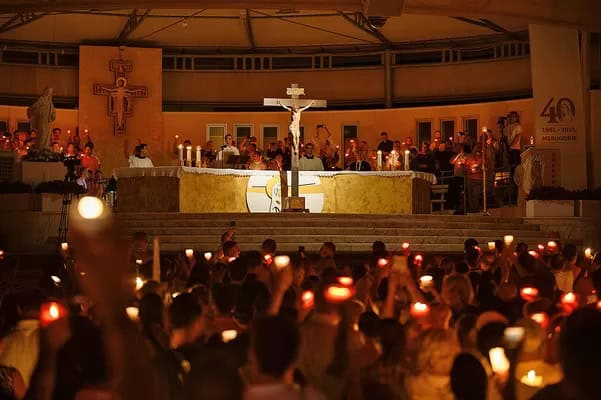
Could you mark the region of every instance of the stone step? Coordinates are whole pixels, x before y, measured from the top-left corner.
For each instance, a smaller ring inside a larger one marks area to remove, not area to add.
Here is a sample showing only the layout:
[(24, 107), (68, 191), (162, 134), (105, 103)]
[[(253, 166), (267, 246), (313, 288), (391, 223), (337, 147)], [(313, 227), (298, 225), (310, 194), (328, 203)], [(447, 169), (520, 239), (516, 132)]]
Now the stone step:
[[(161, 243), (161, 252), (182, 252), (185, 248), (190, 248), (194, 249), (198, 252), (213, 251), (218, 248), (218, 244), (214, 242), (182, 242), (178, 243)], [(420, 252), (436, 254), (455, 254), (463, 252), (463, 243), (459, 244), (447, 244), (449, 243), (433, 244), (416, 244), (412, 245), (412, 250), (416, 252)], [(289, 253), (293, 253), (297, 251), (299, 246), (304, 246), (307, 253), (317, 253), (322, 243), (284, 243), (278, 242), (278, 252)], [(336, 246), (338, 252), (367, 253), (371, 253), (371, 243), (359, 243), (335, 242)], [(244, 243), (240, 242), (240, 251), (260, 250), (260, 243)], [(385, 243), (388, 249), (394, 251), (398, 250), (399, 245), (396, 241), (392, 243)], [(536, 243), (527, 243), (531, 249), (536, 247)]]
[[(441, 221), (398, 221), (393, 219), (378, 221), (348, 220), (333, 221), (297, 221), (279, 220), (235, 221), (237, 230), (244, 228), (252, 229), (274, 227), (272, 228), (291, 227), (300, 229), (333, 227), (333, 228), (374, 229), (380, 228), (413, 229), (481, 229), (510, 232), (519, 231), (539, 231), (539, 226), (534, 224), (497, 223), (487, 222)], [(126, 227), (134, 227), (141, 230), (157, 227), (173, 228), (182, 227), (199, 228), (203, 227), (212, 228), (219, 228), (224, 231), (229, 227), (231, 221), (212, 220), (185, 220), (151, 219), (135, 220), (121, 220)]]
[[(295, 227), (242, 227), (236, 226), (236, 236), (247, 235), (261, 235), (265, 237), (287, 235), (298, 235), (301, 228), (304, 235), (355, 235), (361, 228), (353, 227), (307, 227), (303, 228)], [(178, 235), (207, 236), (220, 237), (227, 228), (203, 227), (184, 227), (180, 226), (170, 227), (162, 227), (151, 226), (143, 230), (148, 234), (161, 236)], [(498, 231), (493, 231), (489, 229), (468, 229), (464, 226), (436, 229), (436, 236), (489, 237), (494, 232), (494, 238), (502, 239), (503, 235), (499, 235)], [(424, 236), (432, 236), (432, 230), (411, 228), (384, 227), (370, 229), (368, 234), (378, 236), (417, 237)], [(520, 225), (516, 225), (515, 229), (506, 231), (515, 236), (533, 238), (539, 237), (545, 234), (537, 230), (525, 229)], [(140, 230), (141, 226), (126, 226), (127, 231), (131, 234)]]
[(324, 241), (333, 241), (339, 250), (345, 252), (370, 252), (372, 243), (377, 240), (383, 240), (390, 249), (398, 249), (401, 241), (409, 241), (415, 251), (443, 253), (458, 253), (463, 251), (463, 243), (467, 238), (474, 237), (485, 247), (487, 242), (511, 233), (517, 242), (524, 242), (533, 247), (539, 243), (558, 238), (554, 235), (541, 232), (539, 225), (526, 223), (521, 218), (439, 215), (387, 215), (299, 214), (292, 213), (276, 214), (191, 214), (169, 213), (116, 213), (125, 227), (124, 233), (129, 235), (137, 231), (143, 231), (152, 236), (160, 235), (162, 251), (179, 252), (186, 248), (192, 248), (200, 250), (214, 249), (219, 246), (221, 234), (226, 231), (234, 220), (236, 227), (236, 238), (242, 250), (258, 249), (263, 240), (269, 237), (276, 240), (280, 251), (293, 252), (303, 245), (308, 252), (317, 252)]
[(347, 219), (353, 220), (384, 221), (389, 221), (393, 219), (397, 221), (407, 221), (412, 222), (420, 220), (426, 221), (449, 220), (460, 222), (480, 222), (484, 221), (492, 223), (510, 223), (521, 224), (525, 221), (521, 218), (509, 218), (488, 216), (486, 217), (470, 215), (430, 215), (426, 214), (406, 215), (360, 214), (319, 214), (297, 213), (281, 213), (277, 214), (271, 213), (218, 213), (208, 214), (186, 213), (168, 213), (116, 213), (115, 215), (122, 220), (146, 220), (150, 219), (189, 220), (204, 220), (228, 222), (233, 221), (264, 221), (264, 222), (285, 220), (290, 221), (341, 221)]

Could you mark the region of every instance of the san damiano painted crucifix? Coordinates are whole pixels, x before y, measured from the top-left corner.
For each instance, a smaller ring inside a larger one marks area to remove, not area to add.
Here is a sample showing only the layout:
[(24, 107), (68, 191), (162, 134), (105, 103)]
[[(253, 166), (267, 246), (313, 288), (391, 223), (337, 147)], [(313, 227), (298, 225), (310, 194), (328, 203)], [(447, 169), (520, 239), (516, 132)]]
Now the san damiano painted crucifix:
[[(300, 99), (300, 95), (305, 95), (304, 88), (300, 88), (298, 84), (293, 84), (288, 88), (286, 94), (291, 98), (264, 98), (264, 106), (280, 106), (291, 113), (291, 121), (289, 125), (289, 133), (292, 137), (292, 169), (291, 173), (292, 181), (292, 198), (299, 199), (299, 159), (300, 125), (301, 113), (311, 107), (316, 108), (323, 108), (327, 107), (327, 100), (316, 100)], [(284, 198), (287, 197), (287, 176), (285, 171), (280, 174), (281, 181), (282, 205), (286, 204)], [(285, 207), (290, 209), (291, 207)]]
[(120, 53), (120, 58), (110, 60), (109, 65), (109, 70), (114, 73), (114, 84), (105, 84), (95, 83), (93, 86), (93, 95), (103, 95), (107, 96), (108, 102), (108, 115), (114, 117), (114, 135), (122, 135), (126, 133), (126, 119), (133, 114), (133, 98), (140, 97), (148, 97), (148, 88), (145, 86), (132, 86), (128, 85), (127, 78), (128, 73), (133, 72), (133, 64), (128, 60), (124, 60)]

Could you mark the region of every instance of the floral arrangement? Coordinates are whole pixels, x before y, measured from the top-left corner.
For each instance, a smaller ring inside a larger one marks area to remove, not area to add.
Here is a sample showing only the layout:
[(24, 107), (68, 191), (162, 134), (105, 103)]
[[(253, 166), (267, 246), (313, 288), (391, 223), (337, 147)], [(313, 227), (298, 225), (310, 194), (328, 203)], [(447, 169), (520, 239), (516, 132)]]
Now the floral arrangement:
[(46, 193), (65, 194), (69, 193), (78, 194), (82, 194), (86, 192), (85, 188), (79, 185), (74, 182), (69, 182), (56, 180), (52, 181), (43, 182), (39, 184), (35, 187), (35, 193)]
[(46, 149), (41, 150), (35, 149), (30, 149), (27, 155), (23, 156), (22, 160), (26, 161), (37, 162), (60, 162), (63, 160), (63, 156), (59, 153), (56, 153)]
[(527, 200), (601, 200), (601, 187), (591, 190), (568, 190), (562, 187), (554, 187), (556, 186), (547, 187), (543, 186), (543, 187), (534, 188), (527, 197)]

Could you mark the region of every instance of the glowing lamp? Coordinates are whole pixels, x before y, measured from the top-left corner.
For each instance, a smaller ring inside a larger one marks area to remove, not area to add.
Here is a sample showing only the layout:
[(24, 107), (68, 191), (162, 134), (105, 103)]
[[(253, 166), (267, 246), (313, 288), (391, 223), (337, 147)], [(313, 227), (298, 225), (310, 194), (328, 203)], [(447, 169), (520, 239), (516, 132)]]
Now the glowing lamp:
[(508, 372), (510, 365), (509, 361), (506, 356), (505, 351), (502, 347), (496, 347), (489, 350), (489, 356), (491, 363), (491, 367), (494, 373), (500, 374), (504, 374)]
[(192, 258), (194, 254), (194, 250), (192, 249), (185, 249), (185, 254), (187, 258)]
[(290, 257), (286, 255), (282, 255), (274, 257), (274, 264), (278, 270), (281, 269), (286, 268), (290, 263)]
[(416, 302), (411, 305), (410, 310), (410, 315), (414, 318), (419, 318), (424, 317), (428, 315), (430, 311), (430, 308), (428, 304), (423, 303), (419, 302)]
[(489, 251), (490, 250), (495, 250), (496, 246), (494, 241), (491, 241), (487, 243)]
[(325, 291), (324, 295), (327, 300), (332, 303), (342, 303), (350, 299), (354, 295), (352, 288), (347, 287), (345, 286), (331, 285)]
[(79, 200), (78, 207), (78, 211), (82, 218), (87, 219), (95, 219), (99, 218), (102, 214), (104, 210), (104, 206), (102, 202), (99, 198), (92, 196), (85, 196)]
[(504, 243), (509, 246), (510, 245), (513, 243), (514, 239), (515, 238), (511, 235), (505, 235), (504, 238)]
[(520, 290), (520, 295), (523, 300), (529, 302), (534, 300), (538, 297), (539, 293), (538, 289), (534, 287), (525, 287)]
[(302, 293), (301, 297), (301, 301), (302, 309), (306, 310), (312, 308), (314, 305), (314, 293), (311, 291), (307, 290)]

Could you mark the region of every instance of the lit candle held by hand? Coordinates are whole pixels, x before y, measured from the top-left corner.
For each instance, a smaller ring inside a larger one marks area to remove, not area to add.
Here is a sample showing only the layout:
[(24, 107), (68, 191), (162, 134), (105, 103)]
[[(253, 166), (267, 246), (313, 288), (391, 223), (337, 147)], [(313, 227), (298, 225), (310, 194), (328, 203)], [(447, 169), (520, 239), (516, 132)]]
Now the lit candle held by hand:
[(530, 387), (534, 387), (538, 388), (543, 386), (543, 377), (541, 376), (536, 375), (536, 374), (535, 370), (529, 370), (527, 374), (520, 379), (520, 382)]
[(416, 302), (410, 305), (410, 315), (414, 318), (421, 318), (429, 315), (430, 309), (429, 305), (424, 303), (418, 302)]

